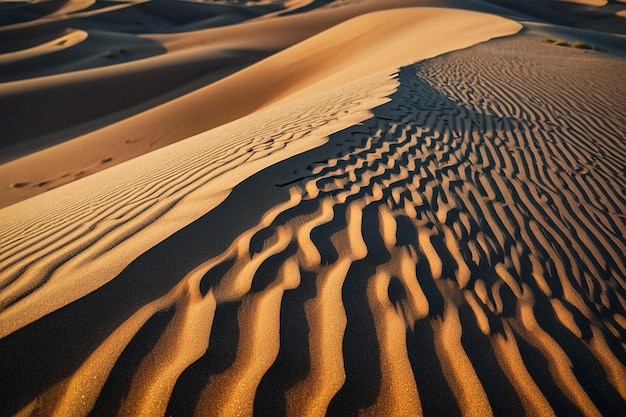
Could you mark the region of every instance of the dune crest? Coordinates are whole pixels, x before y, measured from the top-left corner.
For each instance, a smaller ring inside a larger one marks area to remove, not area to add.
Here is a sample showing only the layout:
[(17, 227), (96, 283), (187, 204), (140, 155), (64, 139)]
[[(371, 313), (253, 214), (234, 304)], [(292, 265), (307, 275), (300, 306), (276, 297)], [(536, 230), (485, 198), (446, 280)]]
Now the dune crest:
[(53, 53), (63, 49), (70, 48), (86, 39), (88, 35), (85, 31), (79, 30), (73, 30), (52, 40), (30, 48), (18, 51), (6, 53), (0, 55), (0, 65), (26, 59), (48, 53)]

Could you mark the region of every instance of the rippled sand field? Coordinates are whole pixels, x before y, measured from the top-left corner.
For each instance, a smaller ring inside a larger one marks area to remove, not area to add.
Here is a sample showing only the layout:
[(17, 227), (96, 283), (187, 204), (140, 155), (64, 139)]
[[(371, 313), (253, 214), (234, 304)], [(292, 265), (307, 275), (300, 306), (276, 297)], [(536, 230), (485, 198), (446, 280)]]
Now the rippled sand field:
[(626, 22), (626, 3), (615, 1), (366, 1), (53, 1), (0, 3), (0, 150), (0, 415), (39, 416), (236, 416), (455, 416), (618, 416), (626, 407)]

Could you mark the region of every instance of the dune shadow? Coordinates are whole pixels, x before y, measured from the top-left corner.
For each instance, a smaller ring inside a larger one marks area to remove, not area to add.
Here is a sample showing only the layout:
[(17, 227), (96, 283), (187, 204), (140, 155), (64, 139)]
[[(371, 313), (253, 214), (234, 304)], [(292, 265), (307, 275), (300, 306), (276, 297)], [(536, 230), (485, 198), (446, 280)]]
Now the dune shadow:
[(214, 324), (211, 331), (209, 346), (205, 354), (193, 363), (181, 374), (173, 388), (172, 394), (168, 401), (166, 415), (177, 416), (187, 416), (194, 415), (199, 400), (211, 377), (224, 372), (235, 362), (240, 335), (238, 321), (238, 311), (242, 302), (220, 303), (216, 308), (214, 319)]
[(286, 409), (285, 392), (309, 375), (310, 369), (309, 326), (304, 307), (306, 301), (314, 298), (317, 293), (316, 284), (316, 274), (309, 272), (301, 271), (301, 283), (299, 287), (284, 293), (280, 313), (280, 346), (277, 358), (262, 378), (256, 392), (253, 409), (255, 416), (263, 416), (274, 417), (286, 415)]
[(454, 395), (444, 376), (434, 343), (434, 333), (428, 319), (417, 320), (412, 330), (407, 328), (407, 353), (415, 379), (425, 417), (449, 416), (453, 417), (462, 415), (457, 403), (453, 399)]
[[(4, 110), (6, 131), (11, 132), (2, 143), (0, 162), (11, 160), (102, 128), (192, 92), (235, 72), (265, 57), (269, 53), (262, 51), (238, 51), (230, 55), (195, 61), (178, 63), (173, 65), (144, 67), (139, 70), (126, 72), (123, 77), (113, 74), (106, 74), (101, 77), (86, 79), (77, 79), (69, 83), (51, 84), (33, 91), (0, 94), (0, 105)], [(102, 57), (93, 57), (84, 69), (117, 63), (115, 58), (110, 60), (103, 56), (111, 51), (116, 54), (119, 49), (127, 50), (116, 46), (111, 50), (103, 48)], [(40, 68), (29, 63), (17, 63), (9, 74), (19, 74), (19, 78), (28, 76), (28, 71), (23, 71), (25, 64), (27, 68)], [(63, 103), (63, 112), (50, 112), (50, 97), (55, 97), (55, 102)], [(164, 52), (163, 46), (152, 42), (149, 50), (160, 53)], [(37, 119), (39, 123), (23, 123), (25, 113)], [(65, 72), (64, 68), (43, 66), (51, 71)], [(131, 48), (129, 53), (120, 53), (125, 60), (134, 54)], [(46, 57), (32, 59), (46, 61)]]
[(0, 27), (13, 24), (28, 22), (48, 16), (57, 11), (70, 2), (70, 0), (48, 0), (50, 1), (36, 2), (27, 1), (11, 3), (3, 3), (0, 9)]
[[(539, 326), (549, 334), (565, 353), (572, 363), (572, 369), (576, 378), (586, 393), (599, 410), (602, 415), (619, 415), (624, 409), (626, 402), (611, 384), (607, 384), (607, 376), (601, 364), (584, 341), (570, 332), (558, 319), (548, 300), (543, 299), (535, 304), (534, 312)], [(580, 314), (575, 308), (571, 307), (567, 310), (574, 315), (576, 324), (580, 323), (585, 339), (591, 336), (589, 331), (585, 332), (588, 322), (580, 320)], [(621, 362), (625, 359), (624, 350), (614, 345), (612, 340), (608, 340), (610, 350), (615, 348), (616, 356)]]
[(124, 400), (128, 397), (133, 379), (139, 366), (155, 346), (174, 314), (173, 308), (154, 315), (146, 322), (129, 343), (115, 363), (90, 414), (94, 416), (108, 416), (115, 415), (122, 406)]

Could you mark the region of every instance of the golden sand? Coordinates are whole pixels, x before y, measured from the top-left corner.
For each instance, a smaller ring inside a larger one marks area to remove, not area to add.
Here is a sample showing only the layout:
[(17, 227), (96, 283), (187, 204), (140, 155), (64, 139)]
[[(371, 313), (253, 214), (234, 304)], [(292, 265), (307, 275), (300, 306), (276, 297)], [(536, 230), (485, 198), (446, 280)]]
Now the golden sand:
[[(462, 11), (455, 2), (392, 1), (266, 1), (253, 4), (138, 1), (108, 3), (74, 0), (63, 3), (1, 3), (0, 96), (8, 141), (0, 168), (0, 383), (0, 414), (69, 416), (246, 415), (334, 416), (499, 415), (619, 415), (626, 404), (625, 342), (626, 326), (626, 104), (625, 61), (614, 13), (604, 34), (533, 21), (518, 12), (554, 13), (549, 1), (544, 9), (510, 10), (487, 2), (469, 1)], [(613, 4), (585, 1), (562, 12), (594, 17)]]

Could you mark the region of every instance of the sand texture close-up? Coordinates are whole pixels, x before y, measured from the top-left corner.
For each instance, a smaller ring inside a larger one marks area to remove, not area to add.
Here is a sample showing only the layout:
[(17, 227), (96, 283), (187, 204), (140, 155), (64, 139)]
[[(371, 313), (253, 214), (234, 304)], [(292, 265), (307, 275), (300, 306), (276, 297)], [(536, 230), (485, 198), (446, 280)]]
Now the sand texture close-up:
[(626, 416), (626, 1), (572, 0), (258, 0), (49, 0), (0, 2), (0, 416)]

